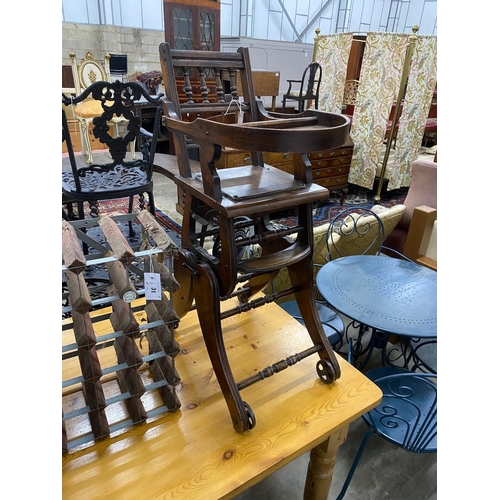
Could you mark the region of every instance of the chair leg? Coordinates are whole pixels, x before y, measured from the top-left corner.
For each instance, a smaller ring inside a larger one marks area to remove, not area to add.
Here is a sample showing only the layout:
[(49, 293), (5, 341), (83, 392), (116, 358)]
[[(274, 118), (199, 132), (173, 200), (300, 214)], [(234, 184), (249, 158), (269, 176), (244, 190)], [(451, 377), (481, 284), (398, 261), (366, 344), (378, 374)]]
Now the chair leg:
[[(314, 345), (321, 345), (322, 349), (318, 353), (320, 361), (317, 367), (318, 374), (323, 382), (331, 383), (341, 377), (341, 372), (340, 367), (332, 348), (324, 331), (318, 312), (314, 295), (312, 273), (306, 273), (303, 271), (309, 267), (307, 260), (289, 267), (288, 270), (292, 286), (299, 286), (299, 291), (295, 293), (295, 297), (298, 307), (307, 330)], [(312, 259), (310, 254), (307, 259)]]
[(78, 215), (79, 219), (83, 219), (85, 218), (84, 211), (84, 202), (82, 201), (77, 201)]
[(365, 448), (367, 442), (369, 438), (374, 432), (369, 428), (365, 434), (350, 470), (347, 476), (341, 491), (337, 497), (337, 500), (342, 500), (345, 494), (350, 483), (354, 473), (360, 460), (362, 454)]
[(131, 151), (132, 159), (136, 160), (136, 139), (134, 139), (134, 140), (131, 144), (130, 142), (130, 147)]
[[(79, 219), (83, 219), (85, 218), (84, 209), (84, 202), (82, 201), (77, 201), (78, 215)], [(87, 243), (83, 241), (82, 244), (83, 253), (88, 255), (89, 248)], [(81, 229), (83, 233), (86, 233), (86, 229), (87, 228), (83, 227)]]
[(86, 119), (80, 119), (79, 121), (80, 125), (82, 142), (82, 154), (87, 154), (87, 163), (90, 164), (93, 162), (93, 159), (88, 126)]
[(148, 208), (150, 212), (153, 216), (154, 218), (156, 215), (156, 209), (154, 199), (153, 191), (151, 191), (147, 193), (148, 195)]
[(231, 417), (234, 429), (240, 434), (255, 426), (255, 418), (250, 408), (242, 399), (232, 373), (229, 363), (224, 343), (221, 324), (220, 298), (218, 280), (212, 268), (208, 264), (202, 263), (195, 267), (193, 277), (193, 285), (198, 316), (207, 350), (215, 373)]
[[(128, 214), (132, 213), (133, 208), (134, 196), (130, 196), (129, 199)], [(130, 238), (131, 236), (135, 235), (135, 233), (133, 229), (132, 221), (131, 220), (128, 222), (129, 228), (129, 234)]]
[[(90, 216), (93, 218), (98, 218), (99, 216), (99, 209), (98, 202), (97, 200), (93, 200), (89, 202), (90, 212)], [(83, 218), (85, 217), (80, 217)]]

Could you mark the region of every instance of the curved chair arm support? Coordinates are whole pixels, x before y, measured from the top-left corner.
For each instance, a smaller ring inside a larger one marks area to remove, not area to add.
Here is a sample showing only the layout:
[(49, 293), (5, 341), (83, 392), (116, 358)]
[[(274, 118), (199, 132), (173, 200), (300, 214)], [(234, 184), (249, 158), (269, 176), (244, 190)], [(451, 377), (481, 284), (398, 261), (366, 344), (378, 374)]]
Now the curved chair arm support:
[(336, 114), (315, 110), (306, 110), (301, 116), (287, 115), (287, 118), (276, 120), (252, 122), (241, 124), (231, 124), (216, 122), (203, 118), (197, 118), (192, 122), (185, 122), (165, 116), (165, 120), (167, 127), (195, 138), (237, 149), (248, 150), (253, 150), (258, 142), (261, 151), (288, 152), (303, 152), (304, 145), (307, 144), (307, 152), (321, 151), (338, 147), (344, 144), (347, 140), (349, 131), (350, 119), (344, 115)]

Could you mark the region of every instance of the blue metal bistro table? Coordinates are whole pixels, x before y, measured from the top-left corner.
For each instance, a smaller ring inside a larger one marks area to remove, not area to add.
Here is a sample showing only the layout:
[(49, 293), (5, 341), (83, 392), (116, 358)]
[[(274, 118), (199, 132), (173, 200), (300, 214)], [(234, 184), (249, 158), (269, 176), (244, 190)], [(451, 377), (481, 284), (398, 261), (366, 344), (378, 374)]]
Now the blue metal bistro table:
[[(355, 328), (359, 329), (359, 334), (353, 345), (353, 353), (356, 359), (363, 354), (367, 354), (362, 366), (365, 366), (375, 348), (381, 348), (383, 352), (382, 363), (389, 362), (386, 350), (388, 338), (392, 334), (410, 338), (426, 339), (437, 338), (437, 272), (408, 261), (382, 256), (358, 255), (335, 259), (326, 264), (319, 270), (316, 280), (318, 290), (331, 306), (354, 321), (346, 329), (346, 338), (350, 329)], [(373, 329), (369, 344), (363, 348), (361, 341), (364, 332), (369, 328)]]

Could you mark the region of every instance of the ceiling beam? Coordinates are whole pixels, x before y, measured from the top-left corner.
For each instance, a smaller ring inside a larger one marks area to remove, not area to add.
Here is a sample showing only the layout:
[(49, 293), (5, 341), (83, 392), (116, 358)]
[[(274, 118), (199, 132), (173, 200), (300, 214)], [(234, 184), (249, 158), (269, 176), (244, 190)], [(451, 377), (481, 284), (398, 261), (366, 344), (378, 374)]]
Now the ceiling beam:
[(316, 22), (323, 12), (333, 1), (334, 0), (328, 0), (324, 5), (324, 6), (320, 8), (318, 12), (309, 23), (298, 37), (299, 37), (299, 41), (302, 41), (302, 38), (307, 32)]
[(302, 40), (301, 36), (296, 29), (296, 28), (285, 7), (282, 1), (283, 0), (278, 0), (278, 2), (282, 8), (283, 12), (284, 13), (292, 28), (294, 32), (298, 39), (297, 42), (302, 42)]

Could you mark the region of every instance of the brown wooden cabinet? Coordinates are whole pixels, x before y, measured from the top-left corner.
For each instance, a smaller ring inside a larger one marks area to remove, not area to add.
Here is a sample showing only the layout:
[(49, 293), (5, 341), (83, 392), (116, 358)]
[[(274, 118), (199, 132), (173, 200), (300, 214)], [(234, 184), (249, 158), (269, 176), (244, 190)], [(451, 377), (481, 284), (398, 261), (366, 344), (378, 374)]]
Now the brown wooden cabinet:
[[(347, 188), (353, 150), (353, 143), (350, 136), (348, 140), (343, 146), (332, 150), (315, 153), (308, 153), (308, 157), (311, 163), (312, 177), (314, 182), (327, 188), (331, 191)], [(221, 169), (247, 165), (251, 165), (251, 157), (249, 152), (227, 148), (222, 150), (221, 156), (216, 163), (216, 167)], [(291, 153), (273, 152), (263, 152), (263, 156), (264, 162), (289, 173), (293, 174), (293, 156)]]
[(164, 8), (165, 41), (169, 43), (171, 47), (175, 49), (192, 50), (203, 50), (220, 51), (220, 4), (218, 0), (163, 0)]

